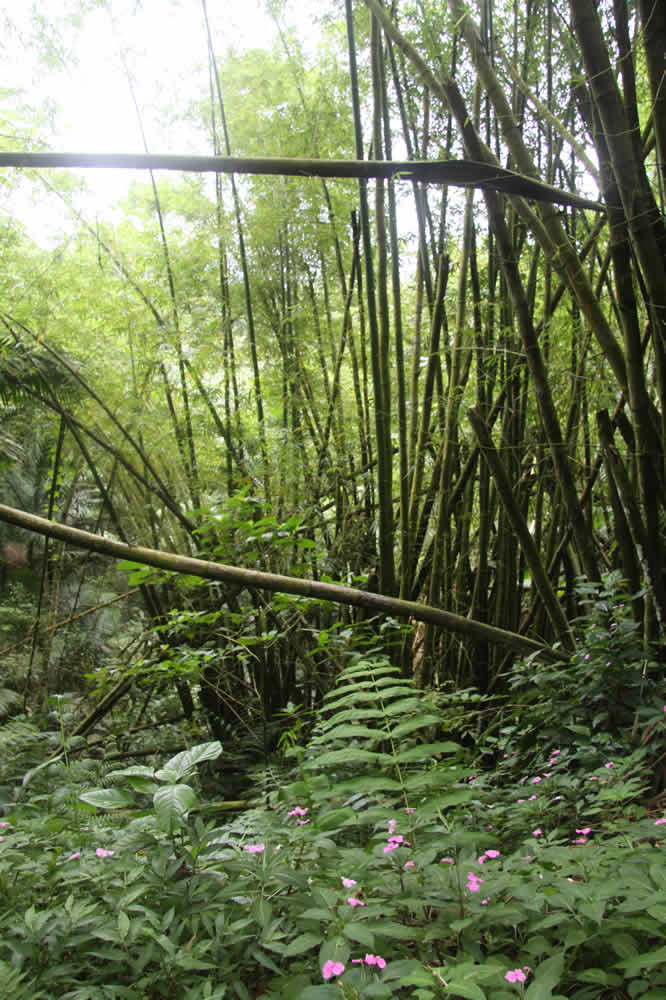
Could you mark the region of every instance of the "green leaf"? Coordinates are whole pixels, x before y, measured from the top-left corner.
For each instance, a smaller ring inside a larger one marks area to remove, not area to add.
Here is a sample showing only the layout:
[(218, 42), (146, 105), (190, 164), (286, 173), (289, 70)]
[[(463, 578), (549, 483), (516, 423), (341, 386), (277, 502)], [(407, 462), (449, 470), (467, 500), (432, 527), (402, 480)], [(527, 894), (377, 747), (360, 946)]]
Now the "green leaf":
[(553, 989), (559, 985), (564, 965), (564, 955), (560, 953), (552, 956), (537, 966), (534, 971), (534, 979), (525, 993), (526, 1000), (550, 1000)]
[[(442, 717), (432, 714), (423, 714), (408, 719), (392, 728), (391, 734), (394, 739), (399, 739), (416, 731), (422, 728), (433, 725), (441, 725), (442, 721)], [(456, 746), (454, 743), (450, 745)]]
[(182, 784), (174, 784), (158, 789), (153, 798), (153, 804), (160, 828), (166, 832), (172, 832), (183, 824), (189, 812), (197, 802), (197, 795), (190, 786)]
[(457, 753), (459, 749), (458, 745), (449, 741), (430, 744), (422, 744), (397, 753), (396, 760), (400, 763), (405, 763), (423, 760), (444, 753)]
[(121, 940), (125, 940), (130, 930), (130, 921), (128, 915), (122, 910), (118, 915), (117, 924), (118, 922), (118, 930)]
[(340, 1000), (341, 995), (340, 990), (336, 984), (327, 984), (316, 986), (310, 986), (298, 993), (300, 1000)]
[(652, 967), (666, 961), (666, 946), (641, 954), (618, 963), (616, 963), (617, 966), (624, 969), (630, 975), (636, 975), (644, 969)]
[(472, 788), (462, 788), (453, 790), (429, 800), (423, 807), (419, 809), (419, 817), (424, 818), (434, 815), (441, 811), (468, 801), (476, 796), (476, 792)]
[(299, 935), (290, 942), (286, 947), (284, 951), (285, 957), (291, 957), (303, 954), (313, 948), (321, 946), (321, 936), (310, 932), (306, 932)]
[(155, 773), (155, 777), (161, 781), (174, 783), (180, 781), (193, 772), (199, 763), (217, 758), (222, 751), (222, 744), (218, 741), (214, 741), (197, 745), (174, 756), (159, 770)]
[(369, 921), (365, 922), (368, 929), (378, 936), (391, 938), (400, 940), (411, 941), (417, 940), (419, 935), (417, 927), (409, 927), (390, 920), (376, 921), (378, 922)]
[(634, 938), (627, 933), (617, 933), (610, 936), (609, 940), (612, 947), (618, 956), (622, 959), (628, 959), (638, 954), (638, 947)]
[(327, 767), (333, 765), (357, 762), (371, 763), (379, 767), (390, 766), (395, 759), (389, 754), (372, 751), (361, 748), (350, 747), (343, 749), (331, 751), (317, 756), (315, 760), (308, 762), (308, 767)]
[(329, 831), (338, 827), (342, 826), (344, 822), (355, 817), (354, 811), (349, 807), (343, 807), (323, 814), (318, 818), (317, 825), (321, 831)]
[(272, 909), (269, 901), (263, 897), (255, 900), (251, 907), (251, 916), (262, 928), (266, 928), (273, 916)]
[(124, 809), (135, 805), (134, 797), (128, 792), (118, 789), (94, 789), (80, 794), (79, 798), (83, 801), (100, 809), (110, 810), (119, 809)]
[(339, 794), (349, 795), (355, 793), (375, 794), (381, 791), (401, 791), (403, 786), (397, 779), (382, 775), (378, 775), (371, 777), (358, 776), (360, 777), (352, 779), (335, 784), (336, 790)]
[(359, 739), (364, 738), (376, 741), (385, 740), (389, 737), (385, 730), (375, 729), (362, 725), (346, 724), (336, 725), (331, 731), (327, 730), (325, 734), (325, 738), (327, 742), (335, 739)]
[(447, 980), (447, 986), (448, 994), (454, 997), (457, 996), (465, 998), (468, 1000), (486, 1000), (486, 994), (476, 983), (463, 981), (456, 979)]
[(368, 950), (374, 950), (375, 944), (375, 936), (364, 924), (357, 922), (351, 922), (343, 927), (343, 933), (347, 938), (360, 944)]

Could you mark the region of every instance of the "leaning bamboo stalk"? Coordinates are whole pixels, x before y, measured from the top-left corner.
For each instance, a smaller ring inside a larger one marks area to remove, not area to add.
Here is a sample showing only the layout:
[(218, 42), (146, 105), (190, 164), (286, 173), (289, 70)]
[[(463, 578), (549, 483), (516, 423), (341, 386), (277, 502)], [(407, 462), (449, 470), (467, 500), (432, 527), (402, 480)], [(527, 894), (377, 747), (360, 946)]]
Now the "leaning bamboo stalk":
[(152, 566), (158, 569), (229, 582), (241, 588), (256, 588), (369, 609), (376, 614), (391, 614), (397, 617), (435, 623), (444, 628), (476, 639), (507, 646), (522, 654), (537, 653), (552, 662), (562, 661), (564, 654), (529, 638), (437, 608), (345, 586), (237, 567), (128, 544), (58, 523), (0, 504), (0, 520), (48, 537), (57, 538), (71, 545), (115, 558)]
[(399, 161), (287, 158), (274, 157), (258, 158), (184, 155), (178, 154), (133, 154), (121, 153), (97, 154), (72, 152), (0, 152), (0, 167), (35, 169), (66, 168), (101, 168), (171, 170), (184, 172), (263, 175), (352, 179), (396, 179), (461, 187), (490, 188), (530, 199), (602, 212), (605, 208), (599, 202), (556, 188), (541, 181), (488, 162), (467, 160)]

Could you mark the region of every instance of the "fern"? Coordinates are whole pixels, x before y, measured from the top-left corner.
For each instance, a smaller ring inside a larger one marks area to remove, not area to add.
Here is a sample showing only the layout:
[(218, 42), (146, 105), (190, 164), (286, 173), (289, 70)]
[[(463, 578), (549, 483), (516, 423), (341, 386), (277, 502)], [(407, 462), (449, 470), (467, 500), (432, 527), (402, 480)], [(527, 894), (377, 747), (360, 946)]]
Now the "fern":
[(451, 786), (460, 780), (462, 771), (459, 761), (463, 750), (457, 743), (436, 738), (443, 729), (444, 719), (429, 695), (420, 690), (383, 656), (367, 655), (355, 658), (340, 674), (336, 687), (325, 697), (312, 738), (301, 760), (302, 771), (313, 800), (337, 799), (337, 806), (367, 809), (369, 805), (393, 806), (400, 802), (404, 808), (422, 807), (431, 799), (434, 812), (445, 788), (455, 796), (464, 789), (451, 790)]

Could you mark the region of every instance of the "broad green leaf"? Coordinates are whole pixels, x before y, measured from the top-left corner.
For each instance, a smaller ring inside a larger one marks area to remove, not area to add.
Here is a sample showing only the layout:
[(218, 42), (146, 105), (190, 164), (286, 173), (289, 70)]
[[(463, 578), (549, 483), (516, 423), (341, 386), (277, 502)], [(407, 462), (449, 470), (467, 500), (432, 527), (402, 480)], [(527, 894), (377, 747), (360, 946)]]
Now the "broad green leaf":
[(362, 725), (346, 724), (341, 724), (326, 732), (326, 739), (330, 741), (336, 739), (359, 739), (366, 738), (376, 741), (385, 740), (389, 737), (385, 730), (375, 729)]
[(556, 954), (541, 962), (534, 970), (534, 977), (525, 994), (527, 1000), (550, 1000), (553, 989), (559, 985), (564, 965), (564, 954)]
[(323, 831), (329, 831), (338, 827), (351, 818), (353, 819), (355, 814), (350, 807), (343, 807), (321, 815), (318, 820), (317, 824), (319, 829)]
[(113, 779), (130, 776), (138, 776), (150, 778), (154, 778), (154, 769), (144, 765), (135, 765), (125, 768), (112, 771), (107, 774), (107, 779)]
[(630, 975), (636, 975), (644, 969), (651, 968), (654, 966), (666, 961), (666, 946), (640, 954), (618, 963), (616, 963), (617, 967), (623, 968)]
[(419, 937), (419, 932), (417, 927), (409, 927), (390, 920), (383, 920), (381, 921), (367, 921), (366, 926), (376, 935), (400, 940), (413, 941)]
[(621, 959), (627, 959), (638, 955), (638, 946), (636, 941), (630, 934), (621, 932), (610, 935), (608, 940), (616, 953)]
[(306, 932), (299, 935), (290, 942), (285, 948), (284, 953), (285, 957), (291, 957), (303, 954), (315, 947), (319, 947), (321, 943), (321, 936), (310, 932)]
[(463, 788), (455, 789), (429, 800), (424, 806), (419, 808), (419, 815), (421, 819), (434, 815), (441, 811), (468, 801), (474, 798), (476, 794), (473, 789), (464, 786)]
[(442, 717), (432, 714), (424, 714), (411, 718), (407, 719), (393, 728), (391, 732), (394, 739), (398, 739), (427, 726), (434, 725), (440, 725), (442, 721)]
[(332, 751), (319, 755), (313, 762), (308, 762), (308, 766), (324, 767), (333, 765), (357, 762), (371, 763), (378, 767), (390, 766), (393, 762), (393, 757), (389, 754), (372, 751), (361, 748), (351, 747)]
[(222, 744), (218, 741), (214, 741), (197, 745), (174, 756), (159, 770), (155, 774), (156, 778), (164, 782), (178, 782), (193, 772), (199, 763), (217, 758), (222, 751)]
[(135, 805), (134, 797), (128, 792), (118, 789), (96, 789), (81, 793), (79, 797), (82, 801), (101, 809), (111, 810), (131, 807)]
[(375, 938), (373, 933), (363, 924), (359, 922), (349, 922), (343, 929), (343, 933), (349, 940), (357, 942), (370, 951), (373, 951), (375, 946)]
[(118, 930), (121, 940), (125, 940), (129, 932), (130, 926), (130, 921), (125, 911), (120, 911), (117, 918)]
[(461, 997), (467, 1000), (486, 1000), (486, 993), (475, 983), (454, 979), (447, 980), (447, 993), (452, 997)]
[(336, 784), (336, 790), (340, 795), (361, 794), (370, 794), (377, 793), (381, 791), (390, 791), (401, 792), (403, 785), (396, 779), (381, 775), (370, 777), (361, 776)]
[(272, 908), (269, 901), (263, 898), (259, 898), (254, 901), (250, 911), (253, 918), (262, 928), (266, 928), (273, 916)]
[(189, 812), (197, 802), (197, 795), (189, 785), (179, 784), (174, 784), (158, 789), (153, 798), (153, 803), (159, 826), (163, 831), (170, 832), (182, 826)]

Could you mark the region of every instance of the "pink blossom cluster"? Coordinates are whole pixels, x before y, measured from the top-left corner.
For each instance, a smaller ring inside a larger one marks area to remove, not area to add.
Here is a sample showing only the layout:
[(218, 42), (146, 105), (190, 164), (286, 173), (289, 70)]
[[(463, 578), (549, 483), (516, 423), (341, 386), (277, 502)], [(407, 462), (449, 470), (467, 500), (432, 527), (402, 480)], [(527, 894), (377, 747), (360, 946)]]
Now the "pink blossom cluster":
[(509, 983), (525, 982), (527, 978), (527, 974), (532, 971), (530, 967), (524, 966), (522, 969), (518, 968), (507, 972), (504, 977)]
[(365, 964), (369, 966), (376, 966), (381, 969), (385, 968), (387, 963), (385, 959), (378, 955), (366, 954), (364, 959), (353, 959), (351, 964)]
[(328, 980), (334, 976), (339, 976), (344, 972), (345, 968), (343, 963), (330, 960), (324, 964), (322, 971), (322, 975), (325, 980)]
[(303, 807), (297, 806), (288, 813), (288, 817), (297, 817), (296, 821), (298, 825), (305, 825), (309, 823), (310, 819), (303, 818), (308, 813), (309, 809), (308, 807)]

